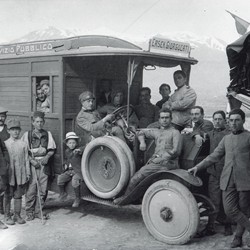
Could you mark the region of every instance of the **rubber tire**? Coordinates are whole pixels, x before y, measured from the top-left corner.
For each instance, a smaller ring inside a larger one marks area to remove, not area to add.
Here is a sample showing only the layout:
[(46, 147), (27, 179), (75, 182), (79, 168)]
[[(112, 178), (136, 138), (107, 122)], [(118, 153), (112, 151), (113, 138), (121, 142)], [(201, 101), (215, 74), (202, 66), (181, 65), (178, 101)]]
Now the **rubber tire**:
[(128, 145), (122, 140), (119, 138), (115, 136), (109, 137), (114, 140), (120, 144), (124, 152), (124, 153), (127, 157), (129, 162), (130, 174), (130, 178), (134, 175), (136, 171), (136, 167), (134, 158), (133, 154), (130, 149)]
[[(198, 205), (195, 199), (190, 191), (182, 184), (177, 181), (168, 179), (166, 180), (161, 180), (156, 182), (149, 187), (144, 195), (142, 205), (142, 214), (144, 222), (148, 230), (154, 238), (165, 243), (174, 245), (177, 244), (184, 244), (188, 242), (196, 233), (198, 229), (199, 223), (199, 212)], [(182, 223), (187, 223), (179, 235), (175, 236), (164, 234), (156, 228), (158, 228), (166, 223), (170, 223), (166, 229), (166, 230), (170, 229), (169, 232), (173, 234), (174, 230), (173, 229), (177, 222), (178, 224), (178, 220)], [(173, 219), (169, 222), (165, 222), (160, 216), (157, 219), (157, 214), (164, 207), (170, 207), (173, 215)], [(171, 203), (165, 195), (168, 191), (168, 197), (172, 198), (173, 200), (177, 198), (177, 202)], [(156, 213), (152, 216), (149, 211), (154, 212), (154, 207), (156, 207)], [(180, 216), (187, 212), (187, 218)], [(182, 211), (177, 210), (184, 207), (182, 206), (185, 205), (185, 209)], [(164, 195), (164, 198), (162, 199), (161, 195)]]
[[(81, 168), (83, 176), (85, 183), (91, 192), (97, 196), (98, 197), (105, 199), (110, 199), (115, 197), (119, 195), (122, 190), (126, 187), (129, 180), (130, 175), (130, 171), (128, 167), (129, 163), (127, 156), (124, 153), (124, 151), (120, 145), (115, 141), (108, 137), (99, 137), (90, 142), (86, 147), (83, 154), (81, 164)], [(120, 164), (120, 171), (121, 171), (119, 180), (117, 184), (112, 190), (108, 191), (100, 190), (96, 184), (92, 181), (90, 177), (90, 173), (88, 169), (90, 167), (88, 166), (89, 158), (93, 151), (102, 146), (106, 147), (113, 152)]]

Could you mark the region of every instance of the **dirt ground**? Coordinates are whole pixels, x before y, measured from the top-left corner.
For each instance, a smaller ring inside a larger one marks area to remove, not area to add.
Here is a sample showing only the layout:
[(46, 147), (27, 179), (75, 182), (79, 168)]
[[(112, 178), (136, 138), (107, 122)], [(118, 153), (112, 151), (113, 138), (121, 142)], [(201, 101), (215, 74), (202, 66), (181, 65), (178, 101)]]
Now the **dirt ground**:
[[(9, 229), (0, 231), (0, 250), (8, 250), (12, 249), (19, 250), (45, 250), (49, 249), (54, 250), (124, 250), (132, 249), (141, 250), (158, 250), (179, 249), (183, 250), (190, 249), (194, 250), (207, 249), (230, 249), (229, 247), (232, 236), (225, 237), (223, 234), (223, 226), (217, 225), (218, 234), (200, 239), (195, 238), (188, 244), (180, 246), (173, 246), (165, 244), (154, 239), (148, 232), (143, 223), (140, 206), (130, 206), (119, 208), (114, 208), (98, 204), (82, 201), (81, 206), (76, 209), (71, 208), (72, 200), (61, 203), (56, 200), (57, 194), (50, 193), (47, 202), (46, 209), (50, 217), (43, 226), (40, 219), (36, 219), (23, 225), (19, 225), (9, 226)], [(2, 214), (0, 218), (3, 219)]]

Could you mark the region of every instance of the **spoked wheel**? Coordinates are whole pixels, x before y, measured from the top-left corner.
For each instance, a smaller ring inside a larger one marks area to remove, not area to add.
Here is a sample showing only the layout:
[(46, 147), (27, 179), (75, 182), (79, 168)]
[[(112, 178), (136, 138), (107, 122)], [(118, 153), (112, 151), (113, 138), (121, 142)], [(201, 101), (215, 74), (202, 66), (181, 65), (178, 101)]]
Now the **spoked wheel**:
[(83, 154), (82, 159), (82, 171), (84, 180), (89, 190), (97, 196), (101, 198), (107, 199), (112, 198), (118, 195), (126, 186), (128, 182), (130, 174), (129, 163), (127, 156), (124, 154), (124, 150), (118, 142), (109, 137), (99, 137), (89, 143), (86, 147)]
[(199, 224), (199, 210), (195, 199), (190, 191), (182, 184), (173, 180), (160, 180), (151, 185), (146, 192), (143, 198), (142, 207), (142, 214), (144, 222), (149, 232), (158, 240), (170, 244), (185, 244), (196, 234)]
[(213, 215), (215, 213), (215, 209), (216, 209), (213, 203), (210, 198), (209, 198), (204, 195), (196, 193), (193, 193), (194, 196), (198, 205), (200, 213), (200, 217), (203, 217)]

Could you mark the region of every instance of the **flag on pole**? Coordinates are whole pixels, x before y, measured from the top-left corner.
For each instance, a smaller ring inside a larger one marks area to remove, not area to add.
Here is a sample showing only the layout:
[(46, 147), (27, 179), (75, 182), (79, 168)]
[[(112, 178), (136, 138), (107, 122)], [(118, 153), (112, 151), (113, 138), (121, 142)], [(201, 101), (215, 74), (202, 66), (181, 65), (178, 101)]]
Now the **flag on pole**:
[(250, 25), (250, 23), (237, 16), (226, 10), (235, 20), (236, 29), (239, 34), (242, 35), (246, 33), (248, 28)]

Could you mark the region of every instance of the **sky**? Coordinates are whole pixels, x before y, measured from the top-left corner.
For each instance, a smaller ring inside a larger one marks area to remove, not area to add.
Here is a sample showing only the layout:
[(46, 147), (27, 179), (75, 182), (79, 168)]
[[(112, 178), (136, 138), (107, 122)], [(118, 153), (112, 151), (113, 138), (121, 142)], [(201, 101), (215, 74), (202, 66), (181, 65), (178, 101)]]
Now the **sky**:
[(51, 26), (61, 29), (76, 29), (81, 31), (83, 36), (85, 32), (95, 33), (102, 29), (110, 30), (118, 36), (122, 34), (124, 36), (137, 39), (143, 39), (151, 37), (157, 34), (181, 32), (190, 32), (202, 36), (213, 36), (221, 39), (228, 43), (236, 40), (239, 36), (236, 31), (233, 18), (224, 10), (228, 10), (237, 15), (250, 22), (250, 0), (0, 0), (0, 13), (1, 33), (0, 42), (7, 42), (23, 36), (32, 31), (40, 29), (44, 29)]

